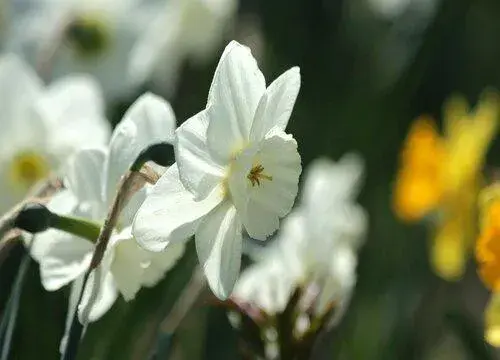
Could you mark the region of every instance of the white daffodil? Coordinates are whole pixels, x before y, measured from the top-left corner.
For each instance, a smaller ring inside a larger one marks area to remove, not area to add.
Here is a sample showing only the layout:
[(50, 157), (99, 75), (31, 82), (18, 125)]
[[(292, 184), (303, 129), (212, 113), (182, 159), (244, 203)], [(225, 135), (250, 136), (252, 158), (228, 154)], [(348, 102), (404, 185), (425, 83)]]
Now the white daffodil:
[(233, 296), (237, 302), (250, 303), (271, 315), (283, 311), (293, 291), (300, 286), (305, 291), (300, 305), (312, 309), (315, 315), (321, 317), (335, 304), (336, 308), (334, 319), (339, 319), (348, 302), (355, 283), (356, 253), (361, 244), (367, 223), (364, 210), (353, 201), (359, 190), (359, 184), (362, 172), (362, 163), (355, 155), (346, 155), (337, 164), (325, 159), (315, 161), (308, 170), (299, 206), (286, 218), (274, 244), (263, 258), (243, 273), (236, 286)]
[(38, 0), (22, 11), (17, 12), (17, 17), (10, 21), (7, 46), (10, 51), (22, 54), (45, 76), (57, 77), (76, 72), (90, 73), (99, 79), (107, 97), (126, 95), (131, 90), (124, 78), (127, 70), (130, 51), (138, 39), (157, 14), (157, 6), (153, 6), (149, 0), (42, 0)]
[(279, 227), (279, 219), (290, 211), (296, 196), (301, 165), (296, 142), (291, 135), (284, 132), (292, 111), (300, 86), (300, 72), (296, 67), (285, 72), (266, 89), (265, 80), (248, 48), (233, 41), (226, 48), (218, 64), (210, 89), (206, 109), (186, 121), (176, 132), (176, 164), (170, 167), (156, 184), (136, 215), (134, 223), (134, 234), (138, 242), (148, 250), (160, 251), (172, 244), (185, 241), (194, 234), (198, 256), (212, 291), (221, 299), (229, 296), (239, 273), (242, 244), (242, 231), (246, 230), (251, 237), (264, 240)]
[[(114, 131), (108, 149), (99, 148), (82, 150), (73, 157), (66, 169), (66, 177), (67, 189), (57, 195), (49, 204), (49, 208), (56, 213), (68, 214), (93, 221), (102, 224), (116, 192), (119, 180), (142, 150), (148, 146), (160, 141), (173, 141), (175, 126), (175, 117), (169, 104), (155, 95), (147, 94), (139, 98), (130, 108)], [(184, 251), (184, 244), (178, 244), (167, 251), (159, 253), (152, 253), (139, 247), (131, 234), (132, 219), (138, 207), (145, 198), (146, 188), (134, 195), (122, 213), (111, 237), (102, 263), (89, 279), (79, 311), (82, 322), (94, 321), (104, 314), (112, 305), (120, 293), (126, 301), (133, 299), (140, 288), (154, 286), (175, 263)], [(40, 264), (40, 271), (42, 283), (45, 289), (51, 291), (56, 290), (71, 282), (75, 282), (74, 293), (78, 294), (81, 286), (81, 278), (88, 267), (95, 245), (89, 241), (58, 230), (49, 230), (37, 236), (31, 254)], [(75, 301), (77, 294), (71, 298)], [(70, 307), (76, 307), (74, 302)]]
[(46, 87), (33, 71), (19, 59), (12, 55), (0, 56), (0, 107), (2, 111), (0, 118), (1, 129), (0, 134), (0, 212), (5, 211), (21, 200), (33, 185), (58, 169), (59, 165), (72, 153), (83, 146), (88, 146), (104, 144), (108, 140), (110, 129), (104, 115), (104, 106), (100, 89), (92, 79), (84, 76), (72, 76), (64, 78)]
[(291, 296), (297, 285), (297, 274), (294, 270), (298, 268), (295, 257), (286, 257), (280, 243), (276, 243), (265, 249), (265, 254), (255, 263), (243, 272), (236, 283), (232, 297), (238, 303), (250, 304), (268, 314), (273, 315), (282, 312), (285, 308)]
[(157, 8), (156, 15), (134, 46), (131, 53), (128, 70), (129, 79), (136, 87), (151, 79), (152, 85), (168, 93), (174, 88), (184, 60), (190, 60), (195, 63), (204, 63), (211, 58), (219, 47), (227, 27), (237, 10), (238, 0), (161, 0), (156, 3)]

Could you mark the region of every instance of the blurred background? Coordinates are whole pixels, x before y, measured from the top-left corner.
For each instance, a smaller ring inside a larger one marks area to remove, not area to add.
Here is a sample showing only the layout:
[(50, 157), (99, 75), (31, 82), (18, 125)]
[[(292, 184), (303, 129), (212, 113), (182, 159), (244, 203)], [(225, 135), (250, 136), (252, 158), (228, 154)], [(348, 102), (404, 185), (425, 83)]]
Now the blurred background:
[[(463, 280), (453, 283), (442, 281), (430, 269), (428, 257), (429, 234), (424, 224), (409, 226), (399, 222), (391, 210), (391, 195), (401, 146), (411, 122), (419, 114), (431, 114), (440, 122), (443, 102), (452, 94), (461, 93), (474, 103), (484, 88), (500, 88), (500, 4), (497, 0), (240, 0), (236, 11), (210, 56), (202, 62), (183, 58), (177, 72), (175, 90), (160, 89), (147, 82), (127, 93), (109, 97), (107, 111), (113, 126), (139, 94), (150, 89), (170, 100), (180, 123), (204, 107), (208, 90), (220, 53), (229, 40), (235, 39), (250, 47), (269, 83), (292, 65), (301, 67), (302, 86), (288, 130), (297, 139), (304, 166), (321, 155), (337, 160), (344, 152), (358, 151), (366, 160), (366, 178), (360, 201), (369, 213), (370, 223), (367, 241), (360, 254), (358, 269), (358, 281), (351, 304), (340, 325), (322, 337), (313, 357), (320, 359), (500, 359), (500, 354), (483, 341), (483, 310), (489, 295), (478, 278), (473, 259)], [(91, 326), (85, 338), (81, 359), (144, 359), (140, 349), (154, 339), (158, 318), (168, 311), (187, 279), (197, 258), (187, 258), (154, 289), (143, 289), (134, 303), (125, 304), (122, 300), (98, 322)], [(68, 290), (50, 293), (41, 288), (37, 266), (32, 262), (23, 290), (11, 359), (55, 359), (63, 331)], [(180, 326), (175, 347), (175, 356), (180, 359), (238, 359), (237, 344), (224, 309), (204, 302), (197, 304)], [(21, 244), (0, 261), (0, 314), (5, 305), (24, 250)], [(9, 50), (10, 29), (18, 26), (16, 14), (37, 6), (37, 1), (1, 0), (2, 40), (5, 51)], [(500, 144), (495, 142), (489, 152), (487, 164), (493, 167), (500, 163)]]

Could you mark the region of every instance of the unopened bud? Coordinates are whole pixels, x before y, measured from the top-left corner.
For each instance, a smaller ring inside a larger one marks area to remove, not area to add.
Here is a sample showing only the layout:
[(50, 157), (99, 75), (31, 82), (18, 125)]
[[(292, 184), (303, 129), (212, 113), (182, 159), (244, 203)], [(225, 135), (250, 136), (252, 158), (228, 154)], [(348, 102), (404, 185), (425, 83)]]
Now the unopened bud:
[(171, 144), (164, 142), (151, 145), (142, 151), (134, 162), (130, 168), (131, 171), (140, 171), (143, 165), (148, 161), (152, 161), (161, 166), (169, 166), (172, 158), (173, 158), (173, 147)]
[(18, 228), (26, 231), (32, 233), (38, 233), (46, 230), (50, 228), (53, 215), (47, 207), (41, 204), (37, 203), (29, 203), (24, 206), (17, 216), (14, 222), (14, 226)]

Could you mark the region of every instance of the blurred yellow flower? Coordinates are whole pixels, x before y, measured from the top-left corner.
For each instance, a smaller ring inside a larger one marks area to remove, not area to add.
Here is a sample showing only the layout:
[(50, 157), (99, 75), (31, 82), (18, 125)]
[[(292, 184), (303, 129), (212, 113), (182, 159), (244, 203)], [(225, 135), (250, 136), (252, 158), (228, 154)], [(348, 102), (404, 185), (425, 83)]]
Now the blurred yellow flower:
[(399, 174), (395, 190), (395, 210), (399, 217), (406, 221), (414, 221), (418, 220), (435, 208), (440, 201), (442, 192), (441, 185), (441, 169), (444, 156), (444, 146), (443, 141), (439, 136), (432, 120), (424, 117), (417, 119), (411, 128), (406, 141), (401, 158), (403, 166)]
[(480, 173), (488, 147), (496, 133), (498, 126), (498, 113), (500, 109), (500, 102), (497, 93), (486, 92), (475, 109), (470, 110), (464, 98), (454, 97), (446, 103), (444, 111), (444, 135), (440, 135), (433, 120), (426, 117), (419, 117), (410, 129), (401, 157), (401, 166), (394, 189), (394, 210), (398, 217), (407, 222), (415, 222), (436, 211), (435, 231), (433, 244), (431, 248), (431, 262), (437, 274), (448, 280), (459, 279), (463, 274), (471, 242), (474, 236), (476, 198), (481, 180)]
[(485, 314), (485, 332), (484, 336), (486, 341), (493, 346), (500, 347), (500, 294), (497, 293), (492, 295), (486, 309)]
[(475, 253), (478, 266), (478, 274), (487, 288), (493, 292), (485, 312), (485, 340), (493, 346), (500, 347), (500, 183), (497, 182), (481, 191), (479, 199), (480, 219), (481, 230), (476, 243), (476, 251)]
[(485, 285), (491, 290), (495, 292), (500, 292), (500, 184), (495, 184), (482, 191), (480, 198), (481, 220), (481, 230), (476, 245), (476, 258), (478, 265), (478, 272)]

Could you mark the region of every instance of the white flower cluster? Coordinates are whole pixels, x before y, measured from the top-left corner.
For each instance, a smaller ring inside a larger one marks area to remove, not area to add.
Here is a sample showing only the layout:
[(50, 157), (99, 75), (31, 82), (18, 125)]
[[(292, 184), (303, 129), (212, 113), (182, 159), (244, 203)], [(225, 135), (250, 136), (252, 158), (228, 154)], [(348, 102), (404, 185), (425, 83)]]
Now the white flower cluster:
[(85, 279), (96, 248), (96, 240), (69, 229), (50, 229), (27, 238), (31, 255), (39, 263), (42, 286), (52, 292), (71, 283), (67, 330), (75, 310), (84, 325), (105, 315), (120, 295), (126, 301), (133, 300), (142, 287), (154, 287), (183, 255), (186, 241), (194, 237), (199, 262), (212, 292), (222, 301), (230, 297), (236, 284), (233, 298), (253, 305), (271, 315), (283, 311), (296, 288), (303, 287), (308, 292), (314, 292), (314, 313), (323, 316), (334, 302), (340, 309), (347, 303), (355, 282), (356, 254), (366, 227), (366, 215), (354, 202), (362, 171), (361, 161), (356, 156), (346, 156), (337, 165), (323, 159), (311, 166), (300, 204), (283, 222), (276, 241), (262, 260), (245, 272), (238, 282), (244, 236), (263, 241), (275, 233), (294, 205), (302, 168), (296, 140), (286, 130), (301, 84), (300, 68), (292, 67), (268, 85), (249, 48), (233, 41), (227, 45), (218, 63), (208, 94), (206, 107), (176, 128), (175, 115), (169, 103), (157, 95), (145, 93), (132, 104), (111, 134), (105, 114), (103, 95), (93, 75), (99, 80), (107, 97), (118, 97), (151, 81), (168, 92), (173, 89), (184, 59), (205, 60), (215, 50), (237, 6), (236, 0), (101, 0), (79, 1), (39, 0), (27, 8), (13, 9), (6, 49), (29, 58), (42, 76), (82, 73), (61, 78), (47, 86), (16, 54), (0, 57), (0, 104), (2, 108), (0, 140), (0, 211), (5, 212), (23, 199), (31, 188), (53, 174), (63, 179), (63, 188), (49, 200), (47, 207), (53, 214), (101, 230), (124, 178), (137, 158), (146, 149), (159, 143), (172, 144), (176, 161), (165, 169), (148, 163), (145, 167), (158, 177), (133, 193), (119, 215), (99, 264)]
[(57, 77), (75, 72), (85, 72), (93, 75), (100, 81), (106, 96), (115, 98), (129, 93), (146, 82), (152, 82), (158, 91), (171, 92), (175, 88), (177, 77), (185, 60), (190, 60), (196, 63), (207, 62), (218, 47), (237, 9), (238, 0), (39, 0), (21, 6), (22, 1), (10, 1), (7, 21), (6, 50), (27, 57), (46, 76), (50, 75)]
[[(43, 133), (37, 129), (36, 138), (41, 144), (33, 155), (23, 147), (11, 157), (15, 176), (25, 177), (33, 183), (46, 176), (51, 167), (36, 157), (50, 152), (52, 134), (60, 135), (61, 121), (72, 122), (71, 130), (60, 139), (62, 155), (67, 156), (70, 149), (74, 154), (60, 171), (66, 187), (50, 200), (47, 207), (54, 213), (83, 220), (101, 227), (116, 193), (120, 180), (141, 152), (149, 146), (161, 142), (174, 145), (176, 162), (168, 168), (153, 186), (147, 185), (134, 195), (123, 210), (115, 226), (101, 262), (85, 284), (81, 301), (77, 304), (84, 276), (96, 247), (92, 241), (64, 231), (51, 229), (36, 236), (31, 248), (32, 256), (39, 262), (42, 285), (50, 292), (70, 283), (74, 284), (69, 309), (78, 308), (82, 323), (97, 320), (111, 307), (120, 293), (126, 301), (133, 299), (141, 287), (155, 285), (176, 262), (184, 250), (184, 243), (194, 235), (199, 259), (211, 289), (218, 298), (225, 299), (231, 294), (240, 270), (243, 231), (257, 239), (264, 240), (278, 229), (280, 219), (290, 211), (297, 193), (301, 164), (296, 141), (285, 130), (300, 88), (299, 68), (292, 68), (266, 87), (265, 79), (249, 49), (233, 41), (225, 49), (215, 72), (206, 108), (175, 129), (175, 116), (169, 104), (158, 96), (146, 93), (131, 106), (113, 132), (106, 146), (107, 128), (101, 108), (95, 106), (90, 99), (93, 84), (80, 78), (54, 86), (43, 92), (33, 78), (37, 78), (14, 59), (5, 59), (5, 76), (12, 75), (13, 68), (27, 79), (16, 95), (31, 96), (25, 101), (16, 100), (11, 104), (24, 105), (20, 109), (14, 108), (8, 113), (33, 125), (37, 123), (26, 116), (34, 116), (43, 120), (43, 104), (50, 110), (64, 107), (64, 111), (52, 111), (58, 127)], [(18, 134), (29, 136), (34, 132), (24, 126)], [(40, 109), (33, 97), (41, 91)], [(85, 136), (92, 138), (84, 147), (80, 146)], [(79, 117), (85, 117), (85, 127), (79, 127)], [(35, 147), (36, 140), (29, 138), (24, 142)], [(51, 107), (48, 102), (67, 97)], [(72, 97), (72, 89), (80, 92)]]
[(36, 74), (23, 61), (12, 55), (0, 56), (0, 106), (2, 110), (0, 117), (1, 130), (0, 135), (0, 212), (4, 212), (21, 200), (32, 186), (62, 164), (70, 153), (84, 145), (91, 146), (103, 144), (109, 136), (110, 129), (104, 114), (104, 104), (99, 86), (92, 78), (82, 75), (72, 75), (61, 79), (46, 87)]
[(362, 244), (367, 226), (367, 217), (363, 209), (354, 202), (359, 190), (363, 167), (361, 159), (357, 155), (347, 154), (338, 163), (325, 159), (319, 159), (312, 163), (307, 172), (300, 203), (286, 219), (274, 243), (261, 254), (259, 260), (247, 270), (243, 272), (235, 288), (233, 296), (236, 303), (256, 307), (267, 315), (273, 316), (284, 311), (295, 291), (301, 289), (301, 297), (299, 305), (305, 313), (311, 313), (314, 319), (307, 319), (310, 323), (334, 310), (330, 321), (334, 322), (340, 319), (350, 299), (356, 280), (357, 251)]

